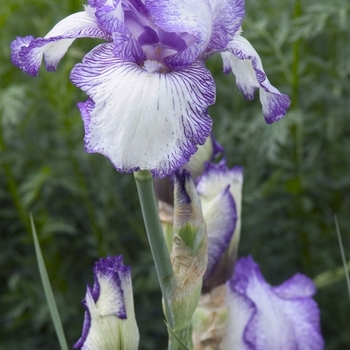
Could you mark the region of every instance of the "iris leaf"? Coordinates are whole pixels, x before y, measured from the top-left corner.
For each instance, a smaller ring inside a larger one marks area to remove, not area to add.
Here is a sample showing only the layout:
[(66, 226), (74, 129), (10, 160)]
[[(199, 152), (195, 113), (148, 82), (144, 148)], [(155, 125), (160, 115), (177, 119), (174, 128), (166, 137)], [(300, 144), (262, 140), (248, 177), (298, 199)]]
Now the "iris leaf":
[(64, 332), (58, 310), (49, 279), (45, 265), (40, 246), (35, 227), (32, 215), (30, 213), (30, 219), (35, 249), (38, 266), (41, 279), (48, 306), (58, 339), (60, 344), (61, 350), (68, 350), (68, 348)]

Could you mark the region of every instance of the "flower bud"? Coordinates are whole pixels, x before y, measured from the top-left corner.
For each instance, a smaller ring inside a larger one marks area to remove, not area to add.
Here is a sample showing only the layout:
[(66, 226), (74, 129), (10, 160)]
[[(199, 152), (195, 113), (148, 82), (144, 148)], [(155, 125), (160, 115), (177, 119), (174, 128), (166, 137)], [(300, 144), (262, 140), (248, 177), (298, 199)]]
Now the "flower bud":
[(241, 218), (241, 201), (242, 195), (243, 173), (242, 167), (237, 166), (229, 170), (224, 159), (216, 164), (206, 163), (203, 174), (198, 178), (196, 187), (202, 203), (203, 215), (207, 225), (209, 248), (208, 256), (209, 261), (207, 270), (205, 274), (203, 287), (205, 292), (207, 292), (219, 285), (225, 283), (232, 275), (235, 262), (237, 258), (237, 252), (240, 234)]
[(224, 152), (223, 148), (216, 140), (212, 133), (211, 135), (202, 146), (199, 146), (197, 152), (191, 157), (189, 162), (180, 168), (185, 169), (190, 172), (191, 176), (194, 180), (203, 173), (205, 163), (213, 160), (219, 154)]
[(200, 200), (197, 194), (195, 186), (188, 172), (184, 171), (182, 174), (176, 174), (175, 179), (175, 197), (174, 214), (173, 237), (171, 252), (171, 260), (174, 272), (174, 285), (172, 291), (170, 303), (172, 311), (174, 315), (174, 331), (186, 328), (190, 325), (192, 317), (198, 303), (201, 292), (202, 284), (202, 280), (207, 264), (207, 239), (206, 228), (202, 213)]
[(86, 310), (84, 320), (82, 336), (73, 347), (85, 350), (105, 350), (109, 349), (118, 350), (133, 350), (138, 348), (139, 338), (139, 333), (135, 318), (132, 291), (131, 275), (129, 266), (124, 266), (122, 262), (122, 256), (104, 258), (96, 263), (93, 270), (94, 274), (94, 282), (93, 289), (88, 285), (86, 296), (82, 303)]

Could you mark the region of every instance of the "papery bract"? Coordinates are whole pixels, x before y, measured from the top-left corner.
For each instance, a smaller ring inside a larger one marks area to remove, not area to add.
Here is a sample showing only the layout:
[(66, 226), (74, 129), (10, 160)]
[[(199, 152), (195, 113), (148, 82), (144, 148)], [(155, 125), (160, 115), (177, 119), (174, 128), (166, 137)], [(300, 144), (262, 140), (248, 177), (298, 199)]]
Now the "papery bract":
[(200, 201), (193, 182), (188, 172), (185, 170), (175, 174), (174, 224), (173, 227), (171, 253), (171, 260), (174, 272), (174, 281), (172, 284), (172, 291), (169, 304), (173, 314), (174, 330), (182, 330), (190, 326), (193, 314), (197, 306), (201, 292), (203, 276), (206, 269), (208, 257), (208, 239)]
[(31, 36), (16, 39), (11, 45), (13, 63), (30, 75), (37, 76), (43, 58), (48, 71), (54, 71), (59, 61), (76, 38), (89, 37), (107, 40), (86, 55), (81, 64), (77, 64), (72, 70), (71, 81), (88, 94), (89, 100), (78, 105), (83, 118), (85, 129), (85, 147), (87, 152), (98, 152), (108, 157), (118, 171), (129, 172), (140, 170), (150, 170), (154, 177), (164, 177), (186, 163), (196, 151), (198, 146), (204, 144), (211, 131), (212, 122), (206, 110), (215, 100), (215, 83), (210, 73), (205, 67), (203, 61), (216, 52), (222, 52), (225, 71), (231, 71), (236, 75), (238, 86), (247, 98), (253, 98), (253, 91), (258, 88), (265, 118), (268, 123), (278, 120), (285, 114), (290, 102), (288, 97), (282, 94), (269, 83), (258, 55), (248, 42), (240, 36), (240, 27), (245, 13), (244, 0), (188, 0), (176, 1), (154, 0), (90, 0), (84, 11), (73, 14), (62, 20), (43, 38), (36, 39)]

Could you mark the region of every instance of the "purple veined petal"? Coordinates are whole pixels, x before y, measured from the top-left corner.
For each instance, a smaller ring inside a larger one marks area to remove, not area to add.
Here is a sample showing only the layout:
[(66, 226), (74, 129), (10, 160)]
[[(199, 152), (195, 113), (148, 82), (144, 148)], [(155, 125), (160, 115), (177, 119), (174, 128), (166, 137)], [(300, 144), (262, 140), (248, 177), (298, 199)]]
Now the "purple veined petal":
[(141, 67), (134, 63), (121, 60), (113, 56), (113, 44), (101, 44), (85, 56), (82, 64), (76, 65), (71, 74), (71, 81), (88, 94), (91, 100), (79, 106), (85, 123), (85, 147), (88, 153), (98, 152), (108, 157), (120, 172), (131, 172), (141, 169), (149, 169), (155, 177), (163, 177), (171, 173), (189, 160), (190, 156), (196, 152), (197, 146), (203, 144), (210, 134), (212, 122), (207, 113), (207, 107), (215, 101), (215, 86), (212, 76), (201, 61), (196, 61), (184, 71), (165, 73), (159, 73), (163, 69), (157, 61), (145, 61), (145, 67)]
[(216, 52), (225, 49), (229, 41), (231, 41), (233, 36), (239, 31), (241, 24), (245, 14), (245, 7), (244, 0), (212, 0), (211, 3), (213, 14), (213, 27), (212, 36), (210, 42), (208, 46), (207, 51), (212, 52)]
[(131, 36), (126, 27), (122, 33), (122, 31), (113, 33), (112, 37), (113, 37), (114, 48), (113, 49), (113, 54), (117, 57), (122, 60), (138, 63), (146, 61), (146, 55), (139, 44), (135, 38)]
[[(311, 279), (307, 283), (307, 277), (294, 276), (279, 287), (272, 287), (267, 283), (262, 275), (258, 266), (251, 257), (239, 259), (236, 265), (234, 277), (227, 284), (227, 297), (226, 301), (229, 315), (229, 324), (235, 322), (239, 319), (246, 322), (242, 333), (242, 327), (237, 331), (229, 326), (225, 342), (224, 350), (232, 349), (233, 341), (239, 341), (243, 343), (242, 349), (277, 350), (323, 350), (324, 344), (320, 331), (319, 309), (310, 295), (304, 296), (306, 290), (310, 290)], [(280, 296), (281, 289), (288, 289), (288, 295)], [(252, 310), (248, 305), (254, 306)]]
[(111, 35), (115, 32), (123, 31), (125, 30), (124, 21), (124, 12), (122, 8), (122, 2), (119, 0), (111, 0), (106, 2), (102, 5), (98, 6), (95, 12), (95, 15), (98, 22), (99, 27), (105, 32)]
[(270, 124), (282, 118), (285, 114), (290, 105), (290, 100), (288, 96), (279, 92), (269, 81), (263, 69), (262, 63), (258, 54), (249, 42), (238, 33), (228, 45), (226, 49), (227, 51), (221, 53), (223, 61), (225, 74), (231, 70), (236, 77), (237, 86), (247, 99), (254, 99), (254, 90), (259, 89), (260, 95), (260, 99), (262, 106), (263, 114), (267, 123)]
[(190, 34), (196, 37), (198, 43), (195, 45), (195, 57), (197, 57), (205, 51), (209, 43), (211, 37), (213, 24), (213, 16), (211, 6), (208, 0), (191, 0), (173, 1), (145, 0), (146, 7), (148, 8), (152, 15), (155, 25), (167, 32), (184, 33)]
[(183, 70), (187, 68), (198, 56), (199, 52), (199, 45), (197, 44), (193, 44), (193, 45), (184, 50), (168, 56), (163, 59), (164, 63), (171, 69), (178, 70)]
[(208, 264), (203, 280), (203, 285), (206, 286), (206, 281), (210, 276), (215, 267), (216, 267), (222, 256), (228, 247), (234, 233), (237, 219), (236, 207), (235, 202), (229, 190), (230, 186), (228, 185), (225, 189), (212, 199), (208, 200), (202, 197), (201, 198), (203, 214), (207, 227), (208, 239)]
[(99, 8), (105, 5), (108, 0), (88, 0), (87, 2), (90, 7), (98, 9)]
[(76, 13), (67, 17), (55, 25), (49, 33), (43, 38), (35, 38), (28, 36), (24, 38), (17, 38), (11, 45), (12, 52), (11, 57), (13, 63), (25, 72), (33, 76), (37, 76), (43, 57), (45, 58), (45, 63), (47, 71), (53, 71), (57, 68), (58, 63), (76, 38), (89, 37), (105, 39), (109, 39), (108, 35), (98, 28), (95, 17), (90, 9), (86, 7), (86, 11)]

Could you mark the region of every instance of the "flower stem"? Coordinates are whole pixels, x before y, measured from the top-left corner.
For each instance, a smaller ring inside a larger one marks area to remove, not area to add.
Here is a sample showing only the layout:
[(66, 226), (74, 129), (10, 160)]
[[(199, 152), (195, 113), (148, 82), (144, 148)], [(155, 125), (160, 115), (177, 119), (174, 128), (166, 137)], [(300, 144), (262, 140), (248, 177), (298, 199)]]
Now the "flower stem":
[(159, 217), (157, 204), (153, 182), (153, 178), (150, 172), (146, 170), (142, 170), (134, 173), (136, 183), (144, 221), (149, 242), (155, 265), (159, 282), (163, 296), (167, 321), (170, 327), (173, 328), (173, 317), (169, 306), (168, 299), (171, 288), (172, 278), (174, 274), (171, 263), (161, 224)]

